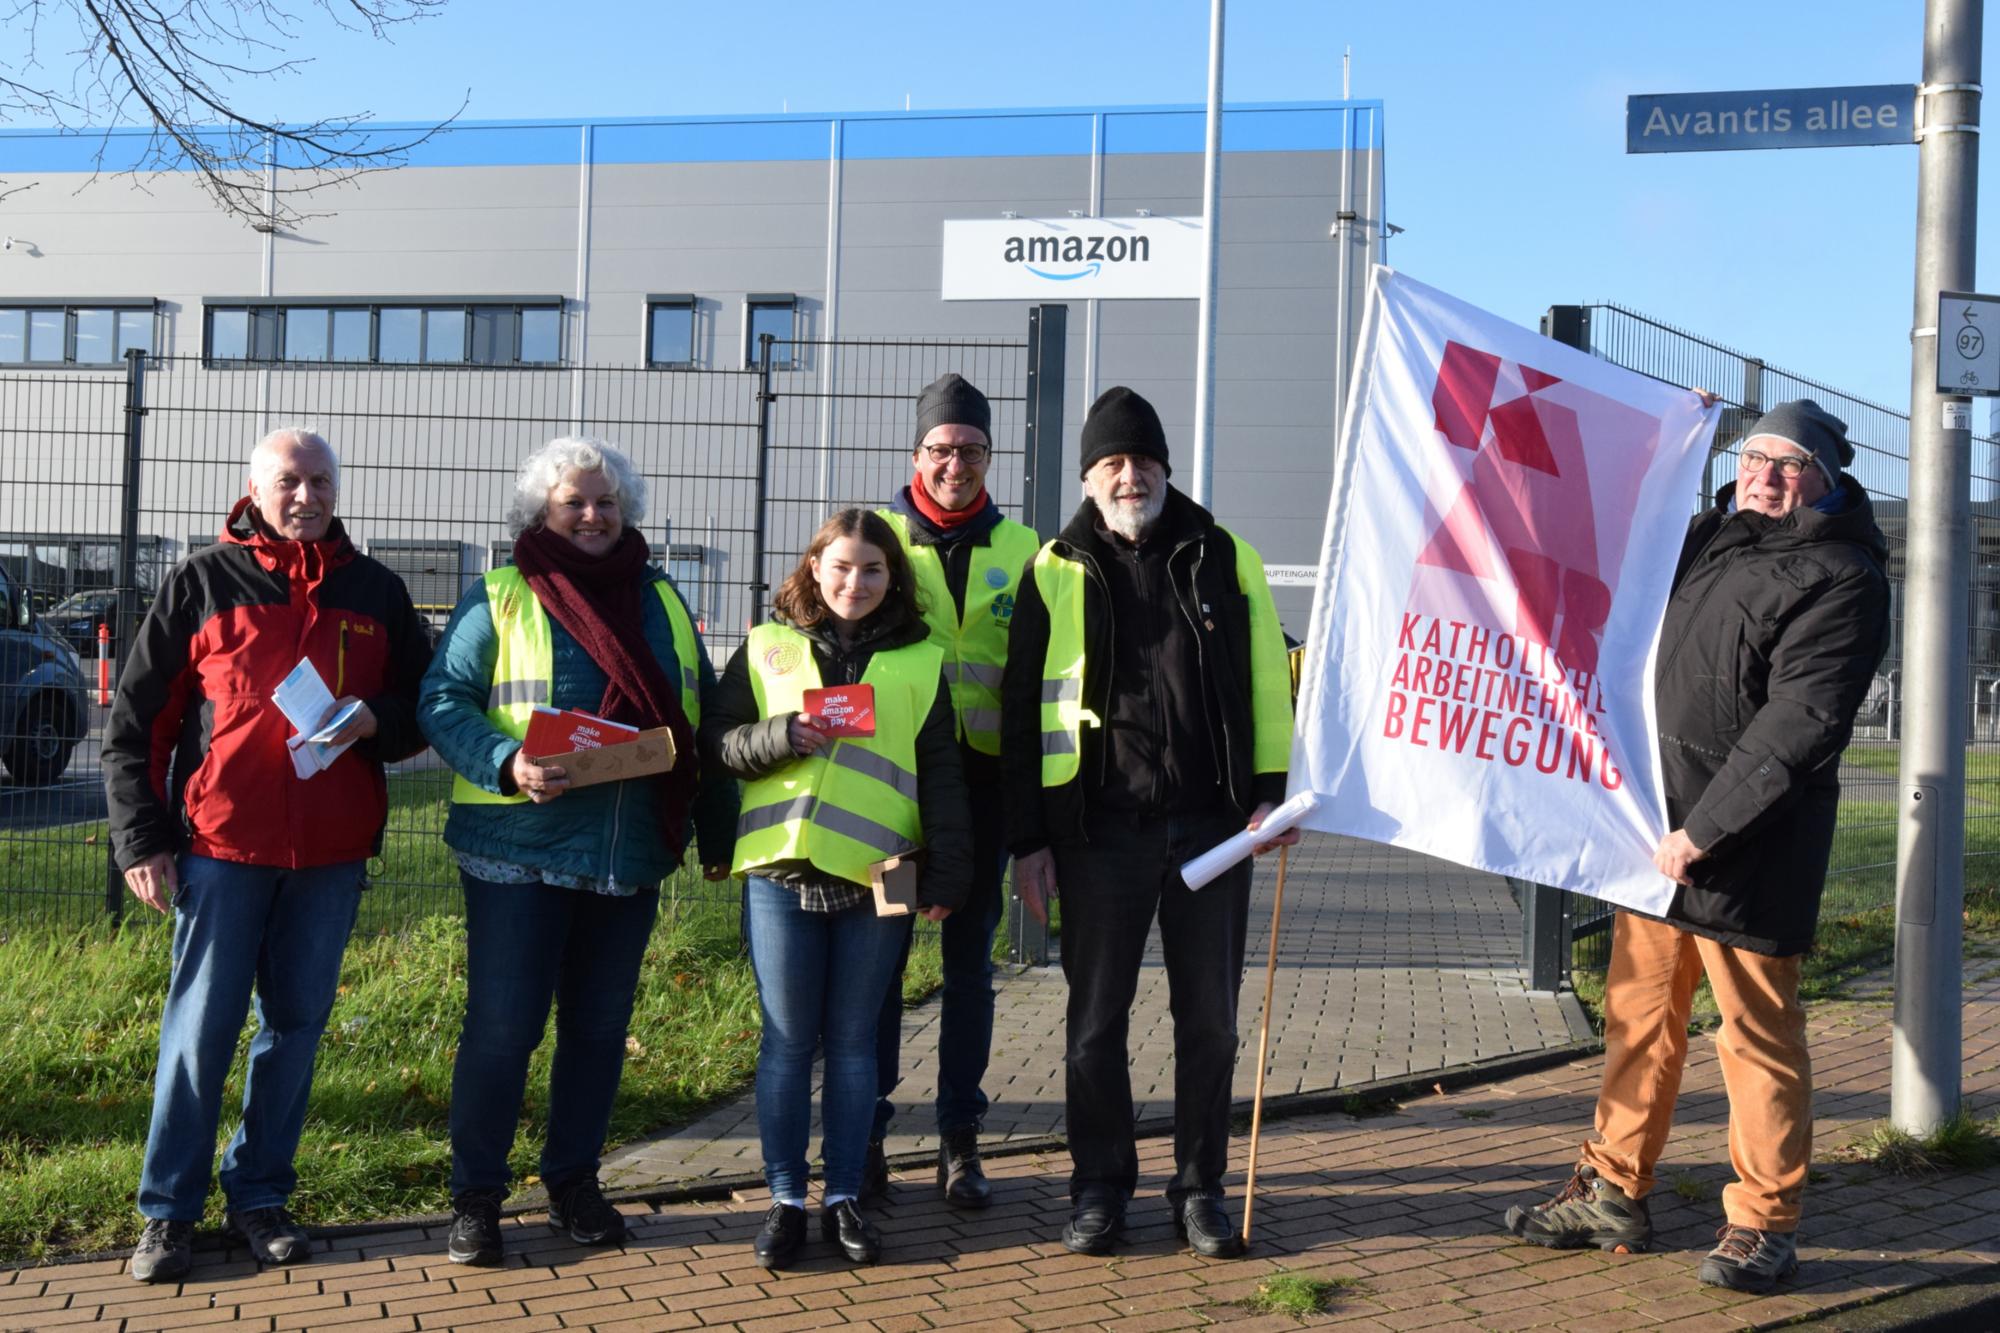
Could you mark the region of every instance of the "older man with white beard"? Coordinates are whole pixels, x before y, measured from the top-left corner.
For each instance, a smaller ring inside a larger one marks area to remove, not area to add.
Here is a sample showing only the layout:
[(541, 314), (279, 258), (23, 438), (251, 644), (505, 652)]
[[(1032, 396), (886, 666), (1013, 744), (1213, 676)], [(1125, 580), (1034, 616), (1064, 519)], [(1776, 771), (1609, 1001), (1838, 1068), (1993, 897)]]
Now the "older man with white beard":
[[(1061, 1239), (1074, 1253), (1105, 1254), (1115, 1247), (1138, 1175), (1126, 1036), (1150, 925), (1158, 916), (1175, 1020), (1175, 1172), (1165, 1187), (1178, 1231), (1202, 1255), (1233, 1258), (1243, 1249), (1222, 1205), (1250, 877), (1246, 862), (1197, 893), (1179, 881), (1178, 865), (1246, 827), (1255, 828), (1284, 793), (1292, 720), (1289, 677), (1282, 635), (1258, 553), (1171, 485), (1166, 437), (1152, 405), (1122, 385), (1100, 396), (1083, 426), (1081, 467), (1086, 500), (1057, 538), (1041, 548), (1020, 583), (1002, 692), (1002, 760), (1017, 891), (1031, 915), (1045, 921), (1047, 900), (1062, 890), (1061, 958), (1069, 989), (1065, 1067), (1072, 1214)], [(1295, 830), (1261, 848), (1297, 841)]]

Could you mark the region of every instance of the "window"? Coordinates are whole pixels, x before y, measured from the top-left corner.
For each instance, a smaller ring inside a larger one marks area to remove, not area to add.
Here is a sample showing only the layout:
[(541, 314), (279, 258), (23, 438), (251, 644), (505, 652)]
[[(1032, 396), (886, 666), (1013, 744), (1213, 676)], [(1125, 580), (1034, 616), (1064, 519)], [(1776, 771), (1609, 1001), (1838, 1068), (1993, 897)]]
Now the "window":
[(647, 298), (646, 362), (650, 367), (689, 368), (695, 364), (694, 347), (696, 299), (691, 295), (652, 295)]
[(276, 361), (310, 364), (403, 364), (517, 366), (561, 364), (562, 297), (489, 299), (468, 301), (418, 300), (389, 304), (373, 301), (210, 301), (205, 304), (205, 349), (209, 362)]
[(767, 294), (753, 293), (745, 299), (745, 366), (754, 367), (760, 364), (763, 335), (768, 334), (775, 340), (771, 364), (773, 369), (789, 370), (797, 368), (800, 360), (795, 343), (794, 319), (796, 299), (792, 294)]
[(0, 365), (107, 366), (119, 364), (129, 350), (153, 352), (155, 305), (150, 302), (55, 303), (44, 306), (0, 305)]

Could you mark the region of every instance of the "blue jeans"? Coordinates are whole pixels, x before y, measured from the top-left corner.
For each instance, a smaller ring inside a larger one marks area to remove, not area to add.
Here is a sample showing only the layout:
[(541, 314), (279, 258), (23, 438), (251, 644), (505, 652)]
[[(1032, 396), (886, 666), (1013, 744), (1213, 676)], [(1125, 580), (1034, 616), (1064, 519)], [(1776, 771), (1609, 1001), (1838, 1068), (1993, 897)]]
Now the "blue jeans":
[(257, 1027), (248, 1052), (241, 1124), (223, 1154), (220, 1181), (229, 1208), (243, 1212), (285, 1203), (298, 1184), (293, 1163), (303, 1126), (318, 1044), (334, 1004), (344, 949), (357, 915), (365, 863), (357, 861), (297, 870), (248, 865), (188, 854), (179, 857), (170, 984), (162, 1019), (153, 1108), (138, 1193), (139, 1212), (150, 1218), (197, 1222), (202, 1216), (211, 1177), (224, 1085), (254, 990)]
[[(995, 1009), (992, 951), (1002, 907), (1002, 883), (1006, 862), (1003, 809), (997, 800), (980, 800), (972, 803), (974, 870), (969, 899), (940, 924), (942, 976), (937, 1064), (936, 1127), (940, 1133), (981, 1124), (989, 1104), (981, 1086), (990, 1058)], [(895, 1110), (889, 1096), (899, 1082), (903, 974), (908, 952), (907, 943), (884, 996), (877, 1029), (877, 1094), (871, 1138), (885, 1139)]]
[(556, 1012), (556, 1045), (549, 1078), (547, 1129), (539, 1172), (552, 1193), (597, 1171), (621, 1075), (639, 971), (657, 914), (659, 892), (653, 887), (624, 898), (541, 884), (497, 884), (463, 873), (468, 950), (467, 1006), (455, 1063), (450, 1113), (453, 1158), (451, 1190), (505, 1189), (511, 1180), (508, 1157), (518, 1126), (531, 1057), (544, 1037), (552, 1002)]
[(821, 1110), (825, 1194), (858, 1196), (876, 1087), (875, 1035), (882, 994), (912, 929), (910, 917), (878, 917), (869, 902), (833, 914), (802, 911), (796, 890), (753, 874), (748, 881), (751, 959), (757, 980), (763, 1027), (754, 1089), (766, 1179), (774, 1199), (803, 1200), (807, 1191), (812, 1067), (815, 1046), (824, 1046)]

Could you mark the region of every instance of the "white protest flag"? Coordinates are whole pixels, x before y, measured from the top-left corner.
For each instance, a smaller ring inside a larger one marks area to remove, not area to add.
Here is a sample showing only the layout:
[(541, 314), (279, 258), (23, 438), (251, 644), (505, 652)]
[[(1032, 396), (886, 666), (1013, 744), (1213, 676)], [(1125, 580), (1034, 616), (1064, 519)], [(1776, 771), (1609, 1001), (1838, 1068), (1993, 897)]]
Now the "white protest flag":
[(1650, 862), (1665, 825), (1650, 679), (1660, 620), (1717, 414), (1690, 393), (1537, 336), (1385, 268), (1377, 268), (1337, 464), (1301, 685), (1291, 787), (1321, 797), (1305, 827), (1380, 841), (1659, 913), (1674, 889)]

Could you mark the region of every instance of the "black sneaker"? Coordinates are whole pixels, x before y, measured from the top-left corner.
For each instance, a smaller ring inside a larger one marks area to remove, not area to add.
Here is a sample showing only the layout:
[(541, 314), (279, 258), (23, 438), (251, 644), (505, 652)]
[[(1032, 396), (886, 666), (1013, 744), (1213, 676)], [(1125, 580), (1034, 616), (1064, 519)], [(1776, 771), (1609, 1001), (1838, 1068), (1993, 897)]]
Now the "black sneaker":
[(478, 1266), (496, 1266), (503, 1262), (503, 1244), (500, 1227), (500, 1213), (505, 1192), (495, 1189), (467, 1190), (453, 1198), (454, 1219), (448, 1237), (447, 1252), (450, 1262)]
[(1749, 1227), (1727, 1224), (1718, 1231), (1719, 1243), (1705, 1258), (1698, 1271), (1698, 1279), (1702, 1284), (1755, 1293), (1769, 1293), (1779, 1281), (1795, 1274), (1798, 1267), (1795, 1234), (1787, 1232), (1762, 1231)]
[(883, 1139), (874, 1139), (869, 1142), (864, 1160), (859, 1197), (864, 1200), (875, 1199), (886, 1199), (889, 1189), (889, 1173), (886, 1161), (885, 1145)]
[(850, 1261), (856, 1264), (873, 1264), (879, 1261), (881, 1250), (881, 1238), (878, 1230), (859, 1213), (856, 1201), (849, 1198), (824, 1210), (821, 1216), (822, 1238), (838, 1244)]
[(146, 1283), (178, 1283), (192, 1268), (192, 1239), (195, 1227), (193, 1222), (148, 1218), (145, 1223), (140, 1240), (131, 1258), (129, 1273), (134, 1280)]
[(1586, 1165), (1579, 1165), (1570, 1180), (1554, 1198), (1528, 1207), (1510, 1207), (1504, 1218), (1506, 1229), (1524, 1241), (1554, 1249), (1569, 1249), (1590, 1246), (1616, 1253), (1641, 1253), (1648, 1249), (1653, 1235), (1646, 1201), (1632, 1198)]
[(590, 1246), (623, 1244), (627, 1233), (625, 1219), (604, 1197), (599, 1182), (593, 1174), (552, 1193), (548, 1222), (552, 1229), (566, 1232), (574, 1243)]
[(282, 1204), (226, 1214), (230, 1233), (243, 1240), (259, 1264), (281, 1265), (306, 1261), (311, 1258), (311, 1237)]
[(942, 1132), (936, 1180), (947, 1202), (955, 1207), (984, 1208), (990, 1205), (992, 1197), (991, 1185), (984, 1173), (980, 1155), (977, 1125), (969, 1125)]
[(802, 1207), (775, 1202), (766, 1215), (764, 1222), (753, 1243), (754, 1256), (757, 1264), (767, 1269), (779, 1269), (793, 1262), (806, 1242), (806, 1210)]

